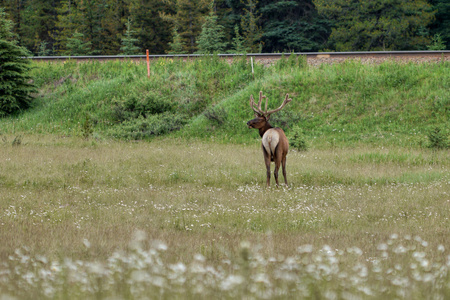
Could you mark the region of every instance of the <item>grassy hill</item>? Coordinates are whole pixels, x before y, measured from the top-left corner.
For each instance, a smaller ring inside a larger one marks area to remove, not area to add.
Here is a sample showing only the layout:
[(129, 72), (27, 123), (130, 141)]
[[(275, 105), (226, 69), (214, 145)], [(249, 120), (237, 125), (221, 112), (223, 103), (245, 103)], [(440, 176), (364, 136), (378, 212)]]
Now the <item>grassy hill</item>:
[(247, 142), (258, 137), (255, 131), (247, 128), (244, 123), (253, 117), (247, 100), (252, 93), (256, 97), (261, 89), (269, 100), (269, 107), (278, 106), (288, 92), (293, 100), (283, 111), (272, 116), (272, 124), (283, 128), (291, 136), (295, 133), (309, 144), (317, 147), (366, 143), (398, 144), (404, 146), (423, 146), (429, 143), (427, 136), (436, 127), (445, 138), (450, 130), (449, 120), (450, 112), (450, 67), (448, 63), (434, 64), (398, 64), (390, 61), (379, 65), (367, 65), (354, 60), (342, 64), (308, 67), (302, 57), (291, 56), (270, 67), (256, 66), (254, 78), (247, 61), (241, 59), (229, 64), (215, 57), (187, 62), (168, 59), (161, 59), (151, 64), (151, 79), (147, 78), (145, 65), (131, 62), (93, 62), (77, 64), (73, 61), (62, 63), (35, 63), (32, 73), (39, 90), (33, 109), (16, 116), (0, 120), (1, 133), (50, 133), (60, 135), (92, 135), (97, 138), (144, 139), (167, 135), (210, 139), (226, 142)]

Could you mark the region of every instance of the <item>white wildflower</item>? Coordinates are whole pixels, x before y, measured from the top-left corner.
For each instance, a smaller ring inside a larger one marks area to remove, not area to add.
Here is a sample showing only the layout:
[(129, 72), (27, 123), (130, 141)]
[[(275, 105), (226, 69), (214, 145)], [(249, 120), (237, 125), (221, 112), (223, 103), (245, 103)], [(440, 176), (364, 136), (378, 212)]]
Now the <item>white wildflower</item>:
[(228, 290), (234, 289), (237, 286), (243, 283), (244, 282), (244, 278), (242, 276), (238, 275), (230, 275), (226, 278), (224, 279), (220, 285), (220, 289), (225, 291)]
[(297, 251), (300, 253), (311, 253), (313, 250), (313, 246), (309, 244), (305, 244), (307, 245), (303, 245), (299, 247), (298, 247)]
[(91, 245), (91, 243), (85, 238), (84, 240), (83, 238), (83, 243), (86, 248), (89, 249)]
[(379, 244), (377, 247), (377, 250), (384, 251), (386, 251), (388, 249), (388, 245), (384, 243), (381, 243), (383, 244)]
[(186, 271), (186, 266), (182, 263), (180, 262), (174, 265), (170, 265), (169, 267), (173, 272), (182, 274), (183, 273)]

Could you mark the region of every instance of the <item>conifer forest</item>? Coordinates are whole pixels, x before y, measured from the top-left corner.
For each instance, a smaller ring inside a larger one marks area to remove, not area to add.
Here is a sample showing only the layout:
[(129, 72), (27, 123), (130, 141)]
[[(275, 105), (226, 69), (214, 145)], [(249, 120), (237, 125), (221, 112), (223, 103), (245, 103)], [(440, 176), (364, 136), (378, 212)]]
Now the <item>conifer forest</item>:
[(326, 51), (432, 50), (450, 49), (450, 2), (446, 0), (375, 0), (371, 1), (351, 0), (154, 0), (0, 0), (0, 7), (14, 25), (14, 38), (33, 55), (40, 56), (67, 55), (124, 55), (143, 54), (147, 48), (151, 54), (236, 53), (307, 52)]

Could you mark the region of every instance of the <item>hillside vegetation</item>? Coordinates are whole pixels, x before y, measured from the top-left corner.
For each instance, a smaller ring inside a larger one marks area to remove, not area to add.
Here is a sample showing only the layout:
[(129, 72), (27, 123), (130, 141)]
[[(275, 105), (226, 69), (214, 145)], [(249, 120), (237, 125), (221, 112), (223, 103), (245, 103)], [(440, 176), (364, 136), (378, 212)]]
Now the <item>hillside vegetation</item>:
[(377, 65), (363, 64), (357, 61), (314, 67), (308, 66), (303, 57), (291, 56), (270, 67), (255, 65), (255, 76), (251, 75), (251, 67), (244, 58), (229, 64), (216, 57), (186, 62), (169, 59), (161, 59), (151, 64), (151, 78), (147, 78), (145, 65), (128, 61), (78, 63), (71, 61), (63, 63), (35, 63), (32, 75), (39, 91), (32, 109), (16, 116), (0, 120), (0, 132), (9, 134), (40, 133), (101, 138), (144, 139), (165, 136), (213, 139), (217, 141), (240, 143), (259, 138), (256, 132), (247, 128), (244, 123), (253, 117), (247, 100), (252, 93), (256, 97), (261, 89), (269, 100), (269, 107), (278, 106), (287, 92), (293, 100), (283, 111), (272, 116), (272, 124), (283, 128), (291, 136), (295, 133), (312, 146), (323, 147), (359, 143), (394, 144), (417, 147), (428, 145), (427, 135), (437, 128), (443, 136), (448, 136), (450, 109), (450, 75), (448, 63), (432, 64), (402, 64), (387, 62)]

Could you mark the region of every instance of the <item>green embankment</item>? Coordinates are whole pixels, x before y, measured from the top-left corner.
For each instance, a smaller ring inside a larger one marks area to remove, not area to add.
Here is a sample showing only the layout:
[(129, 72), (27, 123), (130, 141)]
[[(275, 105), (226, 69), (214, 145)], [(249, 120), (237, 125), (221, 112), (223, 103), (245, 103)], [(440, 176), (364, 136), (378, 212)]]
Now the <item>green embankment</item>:
[(247, 100), (252, 93), (256, 97), (261, 89), (269, 100), (269, 107), (279, 106), (287, 92), (293, 100), (283, 111), (272, 116), (272, 124), (284, 128), (288, 135), (293, 135), (294, 128), (308, 144), (315, 146), (351, 145), (356, 143), (385, 144), (419, 147), (428, 144), (427, 135), (436, 127), (447, 137), (450, 130), (450, 65), (446, 63), (434, 64), (402, 64), (388, 62), (378, 65), (363, 64), (357, 61), (314, 67), (307, 66), (303, 57), (291, 56), (268, 68), (257, 64), (253, 78), (248, 62), (242, 59), (229, 64), (216, 57), (188, 62), (161, 59), (151, 64), (151, 79), (147, 78), (145, 65), (131, 62), (79, 63), (71, 61), (64, 63), (35, 63), (32, 74), (40, 91), (32, 109), (21, 114), (0, 120), (1, 133), (13, 134), (26, 133), (48, 133), (62, 135), (92, 135), (97, 138), (145, 139), (160, 136), (177, 136), (212, 139), (224, 142), (245, 142), (257, 138), (257, 133), (245, 127), (245, 122), (253, 117)]

